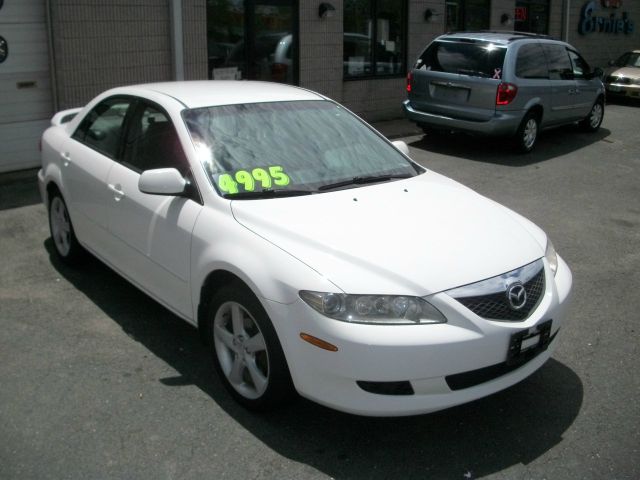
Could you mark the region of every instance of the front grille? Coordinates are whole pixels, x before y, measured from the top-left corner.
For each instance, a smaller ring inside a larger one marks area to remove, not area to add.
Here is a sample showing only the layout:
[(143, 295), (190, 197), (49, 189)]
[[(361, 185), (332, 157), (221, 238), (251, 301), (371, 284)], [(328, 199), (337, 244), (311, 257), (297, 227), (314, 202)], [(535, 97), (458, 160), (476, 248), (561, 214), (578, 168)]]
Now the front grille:
[(457, 296), (452, 291), (452, 296), (458, 301), (477, 315), (483, 318), (487, 319), (507, 321), (521, 321), (529, 317), (538, 305), (543, 295), (545, 288), (545, 283), (544, 268), (541, 261), (539, 270), (524, 282), (522, 284), (526, 292), (526, 301), (523, 307), (519, 309), (513, 309), (508, 301), (507, 295), (507, 291), (511, 284), (506, 282), (504, 288), (487, 294), (472, 296)]

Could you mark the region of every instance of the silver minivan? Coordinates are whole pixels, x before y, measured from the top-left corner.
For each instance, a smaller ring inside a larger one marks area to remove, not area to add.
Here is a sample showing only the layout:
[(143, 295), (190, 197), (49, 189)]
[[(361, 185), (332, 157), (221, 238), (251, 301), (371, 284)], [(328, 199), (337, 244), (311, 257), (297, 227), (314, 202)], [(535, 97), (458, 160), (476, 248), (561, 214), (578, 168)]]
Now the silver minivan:
[(596, 132), (604, 119), (605, 91), (601, 80), (602, 70), (598, 68), (592, 69), (577, 51), (569, 44), (546, 37), (517, 32), (459, 32), (438, 36), (422, 53), (407, 77), (408, 99), (402, 104), (407, 118), (415, 122), (427, 132), (442, 130), (462, 131), (474, 134), (511, 136), (519, 150), (525, 152), (532, 150), (542, 129), (578, 122), (585, 131)]

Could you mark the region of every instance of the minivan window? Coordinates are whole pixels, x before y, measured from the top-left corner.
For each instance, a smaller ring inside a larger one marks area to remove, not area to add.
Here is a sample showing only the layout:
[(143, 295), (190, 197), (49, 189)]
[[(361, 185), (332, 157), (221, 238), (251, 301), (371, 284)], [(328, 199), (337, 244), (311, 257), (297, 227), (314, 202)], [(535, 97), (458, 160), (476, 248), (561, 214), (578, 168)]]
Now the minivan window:
[(521, 78), (532, 79), (544, 79), (549, 78), (549, 74), (542, 47), (537, 43), (531, 43), (522, 45), (518, 51), (516, 63), (516, 76)]
[(571, 60), (574, 78), (585, 78), (586, 75), (590, 73), (590, 68), (586, 61), (576, 52), (569, 50), (568, 52)]
[(551, 44), (544, 44), (543, 49), (547, 59), (549, 71), (549, 78), (552, 80), (569, 80), (573, 79), (573, 69), (567, 50), (563, 45)]
[(506, 48), (487, 42), (472, 43), (451, 41), (435, 41), (427, 48), (418, 61), (415, 68), (441, 72), (453, 73), (490, 78), (501, 79), (504, 60), (506, 52)]

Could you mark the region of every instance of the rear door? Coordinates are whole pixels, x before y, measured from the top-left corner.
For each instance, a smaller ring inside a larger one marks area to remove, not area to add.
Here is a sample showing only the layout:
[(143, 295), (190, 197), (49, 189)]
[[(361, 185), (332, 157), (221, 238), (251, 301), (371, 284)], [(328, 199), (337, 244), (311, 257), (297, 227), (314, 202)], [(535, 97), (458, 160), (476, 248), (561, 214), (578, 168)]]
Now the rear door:
[(494, 115), (497, 86), (501, 81), (506, 48), (486, 42), (459, 39), (434, 41), (422, 55), (413, 69), (413, 88), (409, 95), (411, 106), (415, 109), (454, 118), (476, 121), (487, 121)]

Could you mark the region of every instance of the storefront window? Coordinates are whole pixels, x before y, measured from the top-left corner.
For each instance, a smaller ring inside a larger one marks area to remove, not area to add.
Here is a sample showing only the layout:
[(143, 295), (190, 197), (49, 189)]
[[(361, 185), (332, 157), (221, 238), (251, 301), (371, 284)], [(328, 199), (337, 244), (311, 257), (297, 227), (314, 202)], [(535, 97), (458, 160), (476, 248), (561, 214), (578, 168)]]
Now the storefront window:
[(343, 73), (345, 78), (354, 78), (401, 75), (405, 75), (406, 8), (406, 0), (345, 0), (344, 11)]
[(473, 31), (489, 29), (490, 25), (490, 0), (447, 0), (445, 4), (446, 30), (450, 32), (457, 31)]
[(549, 4), (549, 0), (517, 0), (515, 11), (515, 30), (518, 31), (540, 34), (548, 34)]

